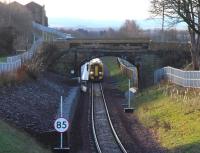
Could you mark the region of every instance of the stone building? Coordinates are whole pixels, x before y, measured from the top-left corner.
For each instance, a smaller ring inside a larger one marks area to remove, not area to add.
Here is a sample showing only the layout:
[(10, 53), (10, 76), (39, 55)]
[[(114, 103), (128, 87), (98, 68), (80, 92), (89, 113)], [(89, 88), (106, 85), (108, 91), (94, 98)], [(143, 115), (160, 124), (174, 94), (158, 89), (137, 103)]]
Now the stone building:
[(33, 19), (35, 22), (43, 25), (48, 26), (48, 17), (46, 16), (46, 12), (44, 6), (42, 6), (34, 2), (31, 2), (25, 5), (28, 9), (30, 11), (31, 11)]

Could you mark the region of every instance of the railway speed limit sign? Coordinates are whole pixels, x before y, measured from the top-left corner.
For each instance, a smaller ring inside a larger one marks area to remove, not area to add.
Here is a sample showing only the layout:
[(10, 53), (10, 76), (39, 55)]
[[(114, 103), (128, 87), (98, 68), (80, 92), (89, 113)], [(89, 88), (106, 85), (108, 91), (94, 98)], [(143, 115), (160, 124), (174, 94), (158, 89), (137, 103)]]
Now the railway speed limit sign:
[(62, 133), (67, 131), (69, 127), (69, 122), (64, 118), (58, 118), (54, 123), (54, 127), (56, 131)]

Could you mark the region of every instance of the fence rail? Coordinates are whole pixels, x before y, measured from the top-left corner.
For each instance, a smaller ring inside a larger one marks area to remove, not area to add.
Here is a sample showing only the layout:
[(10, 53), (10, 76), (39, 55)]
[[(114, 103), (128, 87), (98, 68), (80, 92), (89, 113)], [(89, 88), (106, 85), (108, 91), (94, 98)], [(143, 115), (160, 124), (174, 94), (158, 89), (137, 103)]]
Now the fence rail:
[(6, 63), (0, 63), (0, 74), (2, 73), (11, 72), (9, 71), (14, 71), (18, 68), (21, 67), (21, 60), (15, 60), (17, 61)]
[(68, 39), (72, 38), (71, 34), (67, 34), (60, 31), (56, 29), (44, 26), (40, 24), (33, 22), (32, 24), (34, 28), (47, 33), (56, 35), (57, 36), (64, 39)]
[(42, 39), (38, 39), (31, 47), (30, 49), (23, 53), (15, 56), (7, 57), (6, 62), (0, 63), (0, 74), (2, 73), (15, 71), (16, 70), (21, 67), (22, 64), (28, 60), (30, 60), (33, 56), (37, 50), (37, 48), (41, 45), (43, 41)]
[(132, 80), (133, 80), (133, 86), (137, 88), (138, 88), (138, 73), (137, 68), (127, 61), (120, 58), (118, 58), (118, 62), (120, 67), (121, 73), (122, 71), (122, 74), (126, 76)]
[[(30, 49), (29, 49), (25, 52), (21, 54), (15, 56), (7, 57), (6, 62), (2, 63), (0, 63), (0, 74), (3, 73), (7, 72), (14, 71), (21, 67), (22, 64), (28, 60), (30, 60), (36, 52), (38, 47), (43, 43), (44, 38), (39, 38), (41, 39), (36, 40), (32, 45)], [(33, 27), (33, 28), (37, 29), (43, 32), (53, 34), (66, 39), (68, 38), (72, 38), (70, 34), (62, 33), (61, 31), (38, 24), (34, 22), (32, 23)]]
[(158, 83), (159, 82), (162, 80), (167, 80), (175, 84), (185, 87), (196, 88), (200, 88), (200, 71), (185, 71), (178, 69), (170, 67), (166, 67), (159, 69), (154, 72), (154, 83)]

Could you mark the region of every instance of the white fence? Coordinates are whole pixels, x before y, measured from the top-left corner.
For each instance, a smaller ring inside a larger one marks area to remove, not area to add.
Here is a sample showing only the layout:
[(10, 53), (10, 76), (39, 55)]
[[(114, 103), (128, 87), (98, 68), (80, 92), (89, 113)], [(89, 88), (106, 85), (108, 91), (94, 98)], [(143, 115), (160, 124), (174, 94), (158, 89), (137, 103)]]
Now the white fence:
[(67, 34), (60, 31), (56, 29), (47, 27), (36, 23), (34, 21), (33, 24), (32, 24), (34, 28), (47, 33), (56, 35), (57, 36), (64, 39), (68, 39), (73, 38), (71, 35), (72, 34)]
[(185, 71), (178, 69), (177, 69), (170, 67), (165, 67), (155, 71), (154, 74), (154, 82), (157, 83), (161, 80), (164, 79), (165, 79), (173, 83), (184, 87), (199, 88), (200, 88), (200, 71)]
[(136, 67), (132, 64), (127, 61), (120, 58), (118, 58), (118, 60), (120, 67), (122, 73), (126, 76), (130, 78), (133, 82), (133, 86), (137, 88), (138, 88), (138, 72)]
[(7, 72), (13, 71), (19, 68), (20, 66), (21, 68), (21, 60), (15, 60), (17, 61), (6, 63), (0, 63), (0, 74), (4, 72), (4, 73)]
[[(21, 54), (15, 56), (7, 57), (6, 62), (2, 63), (0, 63), (0, 74), (4, 72), (8, 72), (13, 71), (21, 67), (22, 64), (26, 61), (31, 59), (37, 50), (37, 49), (43, 42), (43, 38), (41, 38), (36, 41), (35, 41), (29, 50)], [(62, 32), (52, 28), (46, 27), (42, 25), (38, 24), (34, 22), (33, 23), (33, 28), (37, 29), (46, 33), (49, 33), (65, 39), (72, 38), (70, 34), (62, 33)]]
[(30, 60), (37, 50), (37, 49), (42, 43), (43, 42), (42, 39), (37, 40), (34, 44), (33, 44), (29, 50), (21, 54), (15, 56), (7, 57), (6, 62), (2, 63), (0, 63), (0, 74), (5, 72), (9, 72), (14, 71), (19, 68), (20, 68), (23, 63), (28, 60)]

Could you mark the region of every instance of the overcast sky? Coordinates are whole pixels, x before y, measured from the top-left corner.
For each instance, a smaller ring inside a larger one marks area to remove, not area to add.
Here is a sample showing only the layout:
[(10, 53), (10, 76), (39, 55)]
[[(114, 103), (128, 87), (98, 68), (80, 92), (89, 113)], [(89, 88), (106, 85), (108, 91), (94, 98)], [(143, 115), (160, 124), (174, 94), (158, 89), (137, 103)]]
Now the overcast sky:
[[(149, 17), (148, 9), (149, 11), (150, 0), (33, 0), (36, 2), (42, 5), (44, 4), (46, 7), (46, 9), (48, 17), (52, 18), (56, 18), (56, 17), (61, 18), (65, 17), (68, 18), (85, 19), (106, 20), (117, 20), (134, 19), (136, 20), (141, 19), (145, 19)], [(23, 4), (30, 2), (30, 0), (16, 0), (19, 2)]]
[[(133, 19), (137, 21), (143, 28), (161, 28), (161, 21), (155, 21), (153, 20), (149, 21), (145, 20), (150, 17), (149, 11), (150, 9), (150, 0), (34, 0), (35, 2), (45, 6), (48, 18), (49, 18), (49, 26), (78, 27), (92, 27), (96, 28), (103, 27), (118, 27), (122, 25), (125, 19)], [(15, 0), (23, 4), (27, 4), (32, 0)], [(0, 0), (1, 1), (5, 1), (9, 2), (14, 0)]]

